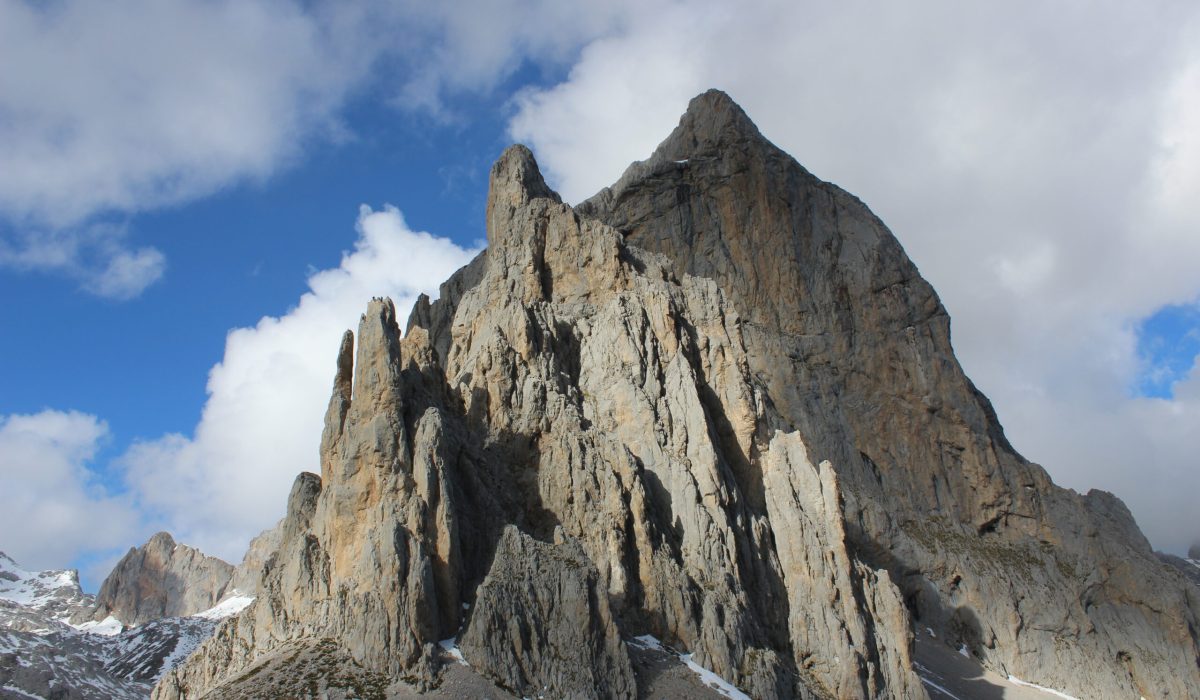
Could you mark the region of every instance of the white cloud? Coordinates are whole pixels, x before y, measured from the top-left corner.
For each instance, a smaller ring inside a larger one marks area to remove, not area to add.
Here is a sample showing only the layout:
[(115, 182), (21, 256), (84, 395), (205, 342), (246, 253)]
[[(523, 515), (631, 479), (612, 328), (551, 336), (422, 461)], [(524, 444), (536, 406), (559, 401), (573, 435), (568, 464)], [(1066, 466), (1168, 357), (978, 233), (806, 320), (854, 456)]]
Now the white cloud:
[(246, 180), (261, 181), (301, 156), (303, 147), (315, 138), (340, 136), (337, 110), (365, 76), (376, 50), (367, 40), (364, 14), (319, 6), (308, 8), (287, 0), (150, 1), (28, 3), (0, 0), (0, 266), (58, 273), (78, 282), (85, 291), (115, 299), (132, 298), (164, 274), (165, 256), (154, 247), (129, 245), (124, 227), (110, 222), (143, 211), (190, 201)]
[(397, 86), (396, 104), (404, 108), (427, 111), (439, 116), (446, 116), (446, 99), (469, 93), (488, 93), (528, 62), (544, 68), (568, 64), (580, 46), (619, 27), (628, 20), (638, 3), (627, 0), (599, 3), (564, 2), (553, 0), (467, 0), (453, 3), (414, 3), (392, 8), (388, 21), (418, 39), (402, 50), (402, 59), (407, 68)]
[(0, 209), (10, 220), (39, 222), (58, 229), (104, 211), (136, 211), (192, 199), (239, 179), (265, 177), (296, 151), (313, 129), (331, 123), (334, 110), (361, 70), (360, 61), (348, 59), (314, 17), (286, 1), (208, 2), (126, 0), (101, 4), (78, 1), (36, 5), (6, 0), (0, 6), (0, 128)]
[(72, 0), (50, 4), (0, 0), (0, 161), (0, 215), (17, 222), (33, 221), (61, 229), (107, 211), (134, 212), (192, 200), (244, 179), (264, 179), (296, 157), (314, 136), (346, 136), (339, 112), (347, 98), (373, 76), (384, 89), (400, 93), (400, 107), (437, 109), (447, 94), (489, 91), (529, 60), (552, 64), (566, 62), (579, 46), (617, 23), (623, 3), (581, 7), (549, 0), (439, 4), (373, 2), (352, 5), (281, 0), (123, 0), (106, 4)]
[(1179, 494), (1200, 492), (1194, 466), (1192, 403), (1130, 398), (1140, 366), (1136, 352), (1135, 322), (1164, 305), (1200, 297), (1200, 171), (1195, 167), (1200, 125), (1200, 10), (1184, 2), (1135, 7), (1124, 3), (980, 5), (931, 0), (894, 6), (760, 2), (728, 10), (702, 1), (646, 3), (623, 28), (587, 45), (563, 83), (519, 95), (509, 130), (534, 148), (552, 183), (574, 202), (613, 182), (629, 162), (646, 157), (675, 124), (689, 97), (713, 86), (728, 90), (770, 138), (814, 172), (862, 197), (892, 227), (953, 314), (955, 346), (969, 374), (992, 397), (1015, 445), (1067, 486), (1110, 488), (1126, 499), (1154, 542), (1167, 547), (1200, 535), (1200, 509), (1185, 507)]
[(448, 97), (489, 92), (531, 60), (547, 67), (569, 61), (578, 47), (619, 22), (624, 3), (577, 5), (546, 0), (474, 1), (466, 3), (304, 2), (297, 0), (124, 0), (102, 3), (74, 0), (52, 3), (0, 1), (0, 266), (64, 273), (90, 292), (118, 299), (134, 297), (164, 273), (164, 260), (158, 249), (129, 247), (117, 228), (96, 222), (188, 202), (245, 181), (262, 181), (303, 157), (305, 147), (317, 140), (355, 138), (340, 115), (349, 98), (366, 92), (391, 94), (393, 107), (451, 119)]
[(120, 250), (109, 260), (103, 270), (87, 283), (87, 288), (100, 296), (116, 299), (129, 299), (137, 296), (149, 285), (161, 278), (165, 267), (165, 258), (161, 252), (152, 248), (143, 248), (135, 250)]
[(78, 282), (83, 289), (98, 296), (119, 300), (132, 299), (162, 277), (166, 266), (165, 256), (154, 247), (131, 248), (124, 227), (104, 224), (92, 224), (81, 228), (44, 231), (19, 235), (10, 243), (0, 236), (0, 265), (24, 271), (55, 271)]
[(108, 435), (107, 425), (93, 416), (81, 413), (46, 410), (36, 414), (0, 416), (0, 533), (5, 534), (0, 547), (24, 567), (30, 569), (59, 568), (83, 552), (102, 550), (128, 544), (137, 524), (128, 499), (109, 495), (97, 482), (88, 465)]
[(319, 471), (318, 448), (324, 412), (331, 392), (337, 348), (344, 329), (357, 329), (357, 320), (373, 296), (390, 296), (403, 316), (421, 291), (435, 296), (439, 284), (477, 253), (430, 234), (410, 231), (396, 208), (373, 211), (365, 207), (359, 213), (355, 250), (344, 255), (339, 267), (313, 273), (308, 280), (310, 289), (293, 309), (281, 317), (264, 317), (254, 327), (235, 329), (228, 334), (223, 361), (211, 370), (207, 388), (209, 396), (192, 438), (174, 434), (132, 446), (123, 458), (127, 481), (143, 509), (180, 539), (221, 557), (238, 560), (250, 538), (282, 517), (290, 484), (300, 471)]

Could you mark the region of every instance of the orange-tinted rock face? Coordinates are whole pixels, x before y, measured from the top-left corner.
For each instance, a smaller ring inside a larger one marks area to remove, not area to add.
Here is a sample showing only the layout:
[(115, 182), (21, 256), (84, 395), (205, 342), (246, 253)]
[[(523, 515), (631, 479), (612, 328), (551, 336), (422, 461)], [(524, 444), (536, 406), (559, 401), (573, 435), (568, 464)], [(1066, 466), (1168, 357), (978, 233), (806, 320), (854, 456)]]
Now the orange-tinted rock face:
[(225, 562), (186, 545), (177, 544), (169, 533), (159, 532), (140, 548), (132, 548), (104, 581), (98, 594), (93, 617), (97, 622), (111, 615), (127, 625), (138, 625), (165, 617), (187, 616), (212, 608), (222, 597), (230, 586), (235, 568)]

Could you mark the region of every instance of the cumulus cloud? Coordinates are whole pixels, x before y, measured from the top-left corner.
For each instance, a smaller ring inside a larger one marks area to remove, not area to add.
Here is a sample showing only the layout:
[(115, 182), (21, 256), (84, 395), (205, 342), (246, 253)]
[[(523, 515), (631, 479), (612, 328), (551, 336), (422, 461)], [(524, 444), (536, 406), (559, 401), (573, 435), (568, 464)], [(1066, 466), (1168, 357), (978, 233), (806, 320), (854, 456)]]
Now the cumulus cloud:
[(165, 258), (161, 252), (153, 248), (143, 248), (134, 250), (120, 250), (108, 260), (106, 266), (95, 275), (94, 279), (88, 281), (87, 288), (100, 296), (116, 299), (129, 299), (137, 296), (149, 285), (161, 278), (165, 267)]
[(282, 159), (294, 154), (311, 130), (334, 120), (333, 111), (363, 67), (334, 43), (338, 40), (294, 3), (270, 0), (242, 2), (133, 1), (100, 4), (77, 1), (38, 5), (7, 0), (0, 4), (0, 146), (0, 208), (8, 218), (60, 227), (77, 223), (98, 212), (142, 210), (195, 198), (239, 179), (268, 176)]
[(94, 224), (74, 229), (27, 232), (7, 240), (0, 234), (0, 265), (24, 271), (55, 271), (77, 281), (83, 289), (98, 296), (119, 300), (133, 299), (162, 277), (166, 266), (165, 255), (152, 246), (133, 247), (128, 244), (125, 228), (116, 225)]
[(638, 3), (627, 0), (599, 3), (580, 3), (549, 0), (468, 0), (454, 3), (419, 3), (393, 7), (388, 21), (418, 39), (400, 51), (406, 70), (394, 88), (396, 105), (409, 110), (417, 110), (448, 118), (447, 100), (457, 95), (490, 92), (525, 65), (532, 64), (548, 69), (569, 64), (580, 47), (592, 40), (618, 29), (628, 22)]
[(123, 0), (106, 4), (72, 0), (50, 4), (0, 0), (0, 262), (1, 266), (61, 273), (78, 281), (84, 290), (118, 299), (134, 297), (163, 274), (165, 258), (154, 247), (133, 247), (101, 221), (195, 200), (241, 182), (261, 181), (303, 158), (305, 147), (318, 140), (355, 138), (341, 114), (349, 98), (365, 92), (390, 94), (393, 107), (453, 119), (447, 100), (458, 95), (488, 93), (530, 61), (546, 67), (569, 63), (579, 46), (620, 23), (626, 3), (575, 5), (545, 0), (473, 1), (465, 3), (303, 2), (296, 0)]
[(372, 296), (390, 296), (402, 315), (422, 292), (435, 295), (439, 284), (477, 253), (435, 236), (409, 230), (400, 212), (391, 206), (377, 212), (363, 206), (357, 221), (358, 238), (353, 251), (344, 255), (338, 267), (312, 273), (308, 281), (310, 289), (286, 315), (262, 318), (254, 327), (235, 329), (228, 334), (223, 361), (211, 370), (207, 386), (208, 398), (193, 436), (173, 435), (134, 444), (122, 459), (127, 482), (145, 513), (182, 540), (234, 561), (240, 558), (250, 538), (282, 517), (290, 484), (300, 471), (319, 471), (318, 448), (324, 412), (331, 392), (337, 348), (344, 329), (357, 329), (357, 321)]
[(0, 221), (0, 265), (18, 269), (56, 272), (77, 281), (84, 290), (117, 300), (134, 297), (164, 274), (165, 258), (155, 247), (129, 245), (123, 227), (110, 224), (112, 218), (192, 200), (244, 180), (261, 180), (300, 155), (300, 147), (319, 133), (337, 133), (337, 108), (362, 77), (371, 58), (349, 50), (352, 36), (362, 33), (354, 21), (326, 22), (330, 14), (281, 0), (199, 2), (127, 0), (101, 4), (72, 0), (51, 4), (1, 0), (0, 5)]
[(36, 414), (0, 416), (0, 484), (0, 532), (4, 533), (3, 550), (28, 569), (57, 568), (83, 553), (127, 544), (138, 526), (127, 498), (113, 496), (100, 486), (88, 465), (108, 435), (107, 425), (93, 416), (81, 413), (47, 410)]
[(954, 319), (955, 345), (967, 371), (993, 399), (1015, 445), (1070, 488), (1109, 488), (1126, 499), (1156, 545), (1173, 548), (1200, 535), (1200, 513), (1179, 495), (1200, 493), (1200, 474), (1194, 468), (1194, 407), (1178, 387), (1174, 400), (1151, 400), (1131, 395), (1142, 367), (1137, 352), (1137, 322), (1165, 305), (1200, 298), (1200, 170), (1200, 13), (1189, 3), (1162, 3), (1150, 9), (1114, 2), (1086, 5), (1026, 3), (984, 7), (940, 0), (880, 6), (763, 2), (731, 9), (698, 0), (642, 4), (624, 27), (588, 44), (562, 83), (517, 95), (510, 133), (533, 146), (553, 185), (576, 202), (615, 180), (629, 162), (646, 157), (673, 126), (690, 97), (711, 86), (725, 89), (748, 110), (765, 134), (817, 174), (859, 195), (886, 220), (942, 296)]

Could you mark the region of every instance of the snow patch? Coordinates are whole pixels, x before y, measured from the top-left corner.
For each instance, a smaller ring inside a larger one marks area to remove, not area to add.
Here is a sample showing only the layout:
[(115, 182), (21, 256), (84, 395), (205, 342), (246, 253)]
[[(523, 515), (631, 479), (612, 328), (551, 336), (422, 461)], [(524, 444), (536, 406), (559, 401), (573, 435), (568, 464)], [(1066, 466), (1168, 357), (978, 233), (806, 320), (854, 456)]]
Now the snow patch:
[(156, 682), (169, 671), (178, 666), (185, 660), (206, 640), (210, 637), (212, 633), (191, 629), (186, 629), (182, 631), (172, 651), (162, 662), (160, 667), (152, 680)]
[(650, 635), (642, 635), (630, 640), (630, 643), (639, 648), (666, 652), (666, 651), (657, 638)]
[(1047, 693), (1066, 700), (1079, 700), (1074, 697), (1053, 689), (1042, 686), (1022, 680), (1012, 675), (1008, 675), (1008, 681), (1016, 685), (1035, 689)]
[(632, 639), (629, 643), (639, 648), (653, 650), (672, 654), (684, 662), (686, 666), (700, 678), (702, 684), (714, 690), (725, 697), (735, 700), (750, 700), (749, 696), (742, 692), (735, 686), (715, 673), (695, 662), (691, 653), (681, 654), (667, 648), (656, 638), (650, 635), (642, 635)]
[(466, 666), (471, 666), (466, 661), (461, 651), (457, 645), (457, 640), (455, 636), (447, 639), (442, 640), (438, 643), (440, 647), (460, 664)]
[(215, 606), (207, 610), (196, 614), (194, 617), (212, 620), (218, 620), (233, 616), (245, 609), (255, 600), (255, 596), (247, 596), (241, 595), (235, 590), (233, 595), (222, 600)]
[(966, 658), (971, 658), (970, 652), (965, 644), (962, 644), (958, 650), (959, 654)]
[(0, 686), (2, 690), (18, 694), (19, 695), (37, 700), (46, 700), (41, 696), (33, 694), (11, 685)]
[(110, 615), (101, 621), (89, 621), (79, 624), (66, 623), (72, 627), (80, 631), (109, 637), (119, 635), (124, 629), (124, 625), (116, 618)]
[(718, 693), (734, 700), (750, 700), (749, 696), (743, 693), (730, 683), (721, 677), (704, 667), (694, 662), (691, 653), (679, 656), (689, 668), (698, 675), (704, 685), (714, 688)]

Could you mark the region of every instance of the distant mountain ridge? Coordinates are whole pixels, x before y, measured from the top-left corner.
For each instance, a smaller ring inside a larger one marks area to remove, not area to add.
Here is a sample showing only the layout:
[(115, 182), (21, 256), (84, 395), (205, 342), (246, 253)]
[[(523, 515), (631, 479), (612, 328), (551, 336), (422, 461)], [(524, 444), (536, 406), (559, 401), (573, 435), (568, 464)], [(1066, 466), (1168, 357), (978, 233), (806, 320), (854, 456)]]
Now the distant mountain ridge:
[[(74, 570), (26, 571), (0, 551), (0, 698), (43, 698), (92, 700), (148, 698), (152, 686), (165, 672), (188, 657), (213, 632), (220, 619), (238, 613), (253, 597), (234, 592), (195, 610), (213, 594), (211, 571), (223, 572), (227, 584), (235, 568), (175, 542), (165, 533), (159, 533), (140, 549), (132, 550), (101, 587), (111, 602), (102, 602), (80, 588), (78, 573)], [(199, 567), (178, 566), (156, 569), (168, 547), (180, 561), (201, 562)], [(171, 598), (164, 599), (160, 582), (164, 572), (184, 573), (170, 588)], [(152, 565), (142, 572), (134, 565), (136, 552), (151, 553)], [(132, 590), (122, 582), (132, 577), (142, 583)], [(153, 616), (151, 608), (157, 605), (165, 614)], [(187, 576), (189, 570), (203, 575)]]
[(112, 616), (130, 627), (166, 617), (188, 616), (213, 607), (226, 595), (234, 576), (235, 567), (217, 558), (208, 556), (190, 546), (177, 544), (169, 533), (159, 531), (140, 547), (130, 549), (103, 582), (97, 595), (92, 619), (102, 620)]
[(21, 569), (17, 563), (4, 553), (0, 551), (0, 626), (27, 631), (43, 628), (45, 620), (67, 620), (84, 610), (90, 610), (94, 602), (94, 597), (84, 593), (81, 588), (77, 571), (68, 569), (32, 572)]

